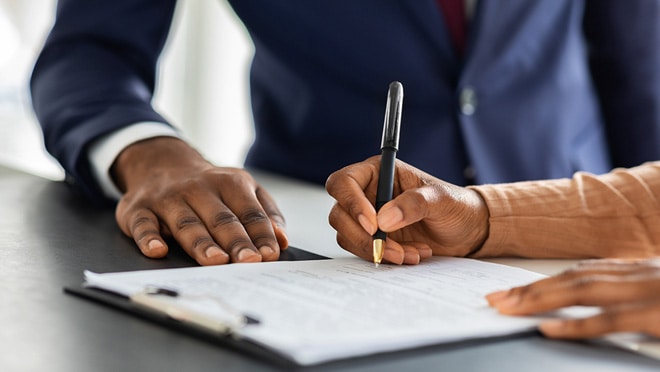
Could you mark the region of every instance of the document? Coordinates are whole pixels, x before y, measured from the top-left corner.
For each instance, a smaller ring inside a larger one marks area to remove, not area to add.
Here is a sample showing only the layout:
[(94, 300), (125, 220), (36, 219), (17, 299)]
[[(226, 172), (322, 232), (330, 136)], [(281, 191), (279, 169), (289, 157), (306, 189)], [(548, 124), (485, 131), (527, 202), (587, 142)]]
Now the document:
[[(374, 265), (358, 258), (345, 258), (309, 261), (291, 261), (98, 274), (85, 271), (86, 285), (100, 288), (130, 297), (144, 292), (146, 288), (162, 288), (179, 294), (167, 300), (178, 313), (199, 315), (203, 319), (216, 319), (218, 324), (229, 324), (234, 335), (261, 345), (301, 365), (310, 365), (333, 360), (454, 341), (507, 335), (532, 330), (542, 318), (502, 316), (488, 306), (484, 296), (493, 291), (529, 283), (545, 276), (522, 269), (465, 258), (434, 257), (414, 266)], [(241, 326), (232, 326), (231, 318), (236, 312), (247, 315), (255, 321)]]

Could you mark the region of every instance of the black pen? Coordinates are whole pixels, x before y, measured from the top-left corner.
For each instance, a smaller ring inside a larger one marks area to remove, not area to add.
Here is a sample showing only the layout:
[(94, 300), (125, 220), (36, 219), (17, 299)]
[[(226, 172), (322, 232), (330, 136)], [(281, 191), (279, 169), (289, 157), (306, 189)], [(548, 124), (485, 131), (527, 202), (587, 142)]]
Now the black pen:
[[(386, 203), (392, 199), (393, 191), (395, 166), (396, 154), (398, 150), (401, 116), (403, 100), (403, 85), (399, 82), (394, 80), (389, 86), (381, 145), (382, 152), (375, 207), (377, 212)], [(374, 264), (378, 267), (383, 257), (386, 234), (378, 228), (377, 232), (373, 236), (373, 256)]]

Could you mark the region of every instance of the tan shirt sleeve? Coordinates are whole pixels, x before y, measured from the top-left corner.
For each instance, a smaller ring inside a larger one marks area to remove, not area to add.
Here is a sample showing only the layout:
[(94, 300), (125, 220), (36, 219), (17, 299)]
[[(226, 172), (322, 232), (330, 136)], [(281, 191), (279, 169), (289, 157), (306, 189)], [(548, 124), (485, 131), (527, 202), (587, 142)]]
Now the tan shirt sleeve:
[(579, 171), (570, 179), (522, 182), (507, 184), (472, 186), (486, 201), (490, 214), (489, 236), (475, 257), (507, 256), (545, 258), (626, 257), (644, 257), (660, 255), (660, 162), (654, 162), (628, 169), (616, 169), (609, 173), (597, 176)]

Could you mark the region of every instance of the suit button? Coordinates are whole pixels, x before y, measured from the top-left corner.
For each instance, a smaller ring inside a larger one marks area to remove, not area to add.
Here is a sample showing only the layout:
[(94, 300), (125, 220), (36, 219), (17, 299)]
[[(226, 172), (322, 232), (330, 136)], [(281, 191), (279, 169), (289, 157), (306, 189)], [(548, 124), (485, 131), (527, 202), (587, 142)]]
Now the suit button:
[(467, 87), (463, 88), (460, 94), (459, 100), (461, 113), (467, 116), (473, 115), (476, 110), (477, 106), (477, 96), (475, 90), (471, 87)]

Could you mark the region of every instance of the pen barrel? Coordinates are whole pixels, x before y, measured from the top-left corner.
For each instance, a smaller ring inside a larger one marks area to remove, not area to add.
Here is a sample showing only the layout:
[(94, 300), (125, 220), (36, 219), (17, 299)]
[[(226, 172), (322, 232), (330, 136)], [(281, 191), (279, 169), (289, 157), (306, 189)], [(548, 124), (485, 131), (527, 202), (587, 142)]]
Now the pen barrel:
[(382, 151), (380, 168), (379, 173), (378, 185), (375, 206), (377, 211), (386, 203), (392, 199), (393, 192), (395, 165), (396, 153), (396, 149), (392, 148), (383, 148)]
[(373, 239), (379, 239), (385, 241), (387, 236), (387, 234), (381, 230), (379, 228), (376, 233), (373, 235)]

